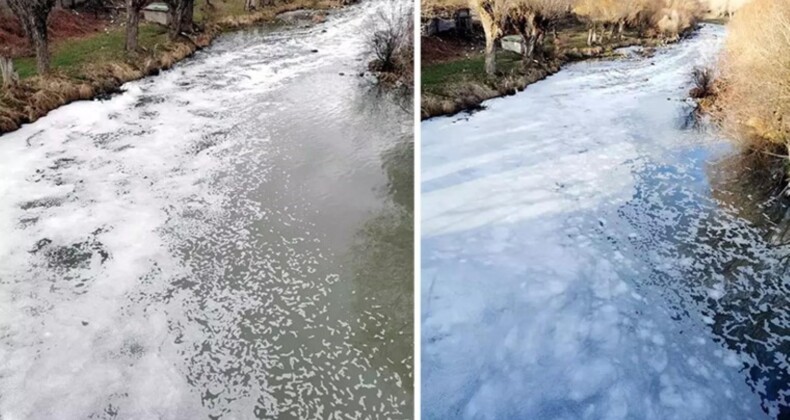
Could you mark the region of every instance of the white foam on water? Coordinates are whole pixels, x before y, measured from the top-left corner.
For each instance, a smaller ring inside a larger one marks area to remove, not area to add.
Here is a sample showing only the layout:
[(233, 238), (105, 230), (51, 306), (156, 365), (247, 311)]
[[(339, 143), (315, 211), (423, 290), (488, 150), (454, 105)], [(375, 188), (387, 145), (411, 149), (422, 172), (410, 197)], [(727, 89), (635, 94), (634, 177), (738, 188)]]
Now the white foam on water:
[[(660, 50), (654, 59), (633, 55), (617, 60), (579, 62), (511, 97), (487, 101), (482, 112), (428, 120), (422, 124), (423, 240), (422, 303), (422, 408), (424, 418), (635, 419), (734, 419), (766, 417), (761, 404), (771, 410), (772, 396), (763, 400), (749, 388), (758, 381), (742, 373), (741, 367), (758, 365), (756, 355), (725, 348), (703, 320), (728, 311), (721, 306), (707, 306), (695, 296), (732, 297), (734, 292), (710, 283), (711, 276), (702, 267), (715, 267), (714, 262), (732, 260), (734, 244), (748, 245), (759, 251), (767, 248), (753, 227), (718, 208), (705, 181), (704, 166), (717, 140), (705, 133), (677, 128), (685, 111), (692, 67), (710, 62), (720, 48), (723, 30), (706, 26), (693, 38)], [(713, 213), (734, 239), (721, 246), (721, 254), (706, 253), (707, 242), (693, 234), (695, 224), (710, 224)], [(777, 277), (777, 256), (763, 252), (753, 273), (767, 279)]]
[[(239, 187), (259, 188), (276, 170), (266, 157), (279, 151), (265, 123), (256, 130), (238, 128), (246, 121), (261, 121), (278, 116), (276, 107), (251, 106), (294, 79), (335, 63), (357, 63), (365, 48), (361, 33), (374, 9), (364, 5), (333, 14), (324, 26), (269, 33), (248, 33), (218, 40), (214, 47), (156, 77), (126, 84), (123, 93), (106, 100), (74, 103), (54, 111), (46, 117), (0, 138), (0, 364), (0, 417), (6, 419), (122, 418), (279, 417), (402, 416), (408, 393), (397, 374), (371, 364), (370, 356), (354, 347), (353, 336), (359, 332), (357, 320), (331, 319), (326, 298), (338, 276), (322, 267), (330, 256), (310, 225), (298, 217), (303, 208), (269, 206), (247, 196)], [(388, 385), (389, 397), (353, 388), (372, 381)], [(249, 174), (230, 175), (238, 167), (248, 168)]]

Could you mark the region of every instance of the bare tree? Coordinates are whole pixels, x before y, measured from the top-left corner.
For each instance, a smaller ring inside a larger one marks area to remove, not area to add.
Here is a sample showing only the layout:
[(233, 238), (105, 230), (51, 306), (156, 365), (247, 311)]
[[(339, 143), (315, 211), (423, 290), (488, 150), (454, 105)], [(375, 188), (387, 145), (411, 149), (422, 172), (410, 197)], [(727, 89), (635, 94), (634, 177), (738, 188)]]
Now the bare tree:
[(171, 40), (175, 40), (180, 36), (182, 32), (191, 31), (193, 25), (194, 7), (195, 0), (165, 0), (165, 1), (169, 8), (170, 20), (170, 26), (169, 35)]
[(22, 26), (34, 49), (36, 54), (37, 69), (39, 74), (45, 74), (49, 72), (50, 68), (50, 61), (48, 47), (47, 21), (50, 13), (55, 4), (55, 0), (8, 0), (8, 4), (13, 12), (21, 22)]
[(525, 61), (532, 59), (536, 52), (542, 54), (545, 35), (552, 23), (569, 12), (572, 5), (572, 0), (511, 0), (508, 12), (508, 21), (515, 31), (521, 36), (525, 46), (523, 53)]
[(140, 13), (143, 8), (149, 4), (151, 0), (126, 0), (126, 10), (127, 14), (126, 21), (126, 36), (125, 47), (127, 51), (135, 51), (138, 47), (139, 25)]
[(613, 27), (620, 19), (620, 12), (623, 8), (625, 2), (620, 0), (578, 0), (574, 12), (579, 16), (585, 19), (588, 25), (588, 37), (587, 42), (588, 46), (604, 42), (606, 37), (606, 32), (607, 26)]
[(412, 15), (412, 10), (410, 3), (399, 0), (389, 0), (382, 3), (370, 23), (372, 28), (369, 43), (372, 51), (376, 57), (376, 62), (380, 71), (394, 71), (400, 64), (395, 57), (405, 48), (409, 48), (412, 44), (412, 30), (413, 26)]
[(496, 42), (504, 35), (503, 28), (508, 16), (508, 4), (507, 0), (470, 0), (470, 6), (477, 12), (484, 30), (486, 40), (485, 53), (485, 72), (489, 75), (494, 75), (496, 72)]

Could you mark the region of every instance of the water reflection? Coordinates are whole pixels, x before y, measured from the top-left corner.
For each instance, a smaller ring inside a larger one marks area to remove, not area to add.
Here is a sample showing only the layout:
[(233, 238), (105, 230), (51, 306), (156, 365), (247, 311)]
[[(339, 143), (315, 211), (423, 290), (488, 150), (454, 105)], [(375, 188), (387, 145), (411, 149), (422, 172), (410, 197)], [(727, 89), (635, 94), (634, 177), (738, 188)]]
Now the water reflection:
[[(744, 152), (732, 154), (709, 166), (708, 176), (711, 181), (711, 190), (722, 211), (732, 214), (750, 224), (761, 238), (754, 238), (753, 244), (761, 245), (731, 249), (731, 258), (722, 266), (719, 275), (729, 291), (720, 299), (706, 299), (708, 311), (713, 321), (713, 331), (727, 347), (746, 355), (747, 361), (744, 365), (752, 389), (764, 398), (764, 408), (779, 418), (790, 416), (790, 369), (786, 358), (790, 355), (790, 320), (787, 315), (787, 309), (790, 305), (790, 235), (790, 201), (784, 194), (786, 186), (785, 163), (782, 159), (759, 153)], [(709, 243), (713, 246), (727, 248), (727, 231), (722, 230), (719, 235), (709, 237)]]
[[(358, 233), (353, 262), (355, 293), (354, 309), (363, 321), (364, 338), (359, 336), (355, 341), (363, 346), (370, 341), (387, 343), (373, 355), (383, 364), (387, 364), (409, 383), (413, 381), (413, 286), (408, 279), (413, 279), (413, 212), (413, 141), (404, 138), (384, 153), (383, 166), (389, 177), (388, 195), (391, 203), (368, 221)], [(380, 313), (376, 316), (369, 311), (371, 307), (380, 308)]]

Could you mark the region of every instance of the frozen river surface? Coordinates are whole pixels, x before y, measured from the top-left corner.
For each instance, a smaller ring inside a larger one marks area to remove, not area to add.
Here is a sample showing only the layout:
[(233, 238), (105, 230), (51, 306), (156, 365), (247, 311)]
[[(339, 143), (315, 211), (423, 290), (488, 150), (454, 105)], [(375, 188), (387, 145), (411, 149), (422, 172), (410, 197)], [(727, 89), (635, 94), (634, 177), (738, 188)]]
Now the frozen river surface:
[(126, 92), (104, 101), (80, 102), (58, 109), (42, 120), (0, 138), (0, 419), (91, 419), (410, 418), (412, 410), (412, 117), (398, 98), (378, 94), (359, 73), (367, 64), (363, 35), (376, 10), (368, 3), (332, 13), (324, 25), (253, 30), (222, 36), (214, 45), (162, 75), (125, 85)]
[(424, 418), (439, 419), (757, 419), (790, 416), (790, 272), (786, 270), (788, 250), (776, 241), (782, 226), (774, 221), (777, 205), (757, 198), (728, 143), (705, 126), (694, 124), (686, 99), (694, 66), (713, 61), (726, 34), (721, 27), (706, 26), (693, 38), (659, 50), (651, 59), (634, 54), (622, 59), (578, 63), (512, 97), (491, 100), (476, 114), (432, 119), (422, 124), (422, 385)]

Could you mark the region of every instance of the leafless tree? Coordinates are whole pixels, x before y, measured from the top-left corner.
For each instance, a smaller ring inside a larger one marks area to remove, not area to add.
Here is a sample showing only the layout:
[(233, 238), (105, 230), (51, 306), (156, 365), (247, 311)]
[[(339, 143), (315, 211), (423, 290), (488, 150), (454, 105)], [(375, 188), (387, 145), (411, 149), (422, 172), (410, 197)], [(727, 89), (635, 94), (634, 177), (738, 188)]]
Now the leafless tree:
[(37, 69), (39, 74), (45, 74), (49, 72), (50, 68), (50, 61), (48, 47), (47, 21), (50, 13), (55, 4), (55, 0), (8, 0), (8, 5), (16, 16), (21, 21), (22, 26), (34, 49), (36, 54)]
[(126, 19), (126, 36), (125, 47), (127, 51), (135, 51), (138, 46), (139, 24), (140, 14), (141, 10), (150, 3), (151, 0), (126, 0), (126, 10), (127, 14)]
[(508, 12), (508, 22), (521, 37), (525, 45), (524, 56), (525, 61), (532, 59), (537, 51), (542, 54), (545, 34), (557, 19), (567, 14), (571, 10), (572, 0), (511, 0)]
[(412, 17), (412, 9), (409, 3), (398, 0), (384, 1), (371, 21), (372, 28), (369, 43), (372, 51), (376, 57), (380, 71), (393, 71), (397, 65), (396, 55), (402, 50), (411, 46), (413, 24)]
[(486, 40), (485, 53), (485, 72), (489, 75), (494, 75), (496, 72), (496, 42), (504, 35), (503, 28), (508, 16), (508, 0), (470, 0), (470, 6), (477, 12), (484, 30)]
[(170, 26), (169, 35), (171, 40), (177, 39), (184, 31), (192, 31), (194, 11), (194, 0), (167, 0), (165, 1), (169, 8), (170, 18)]

